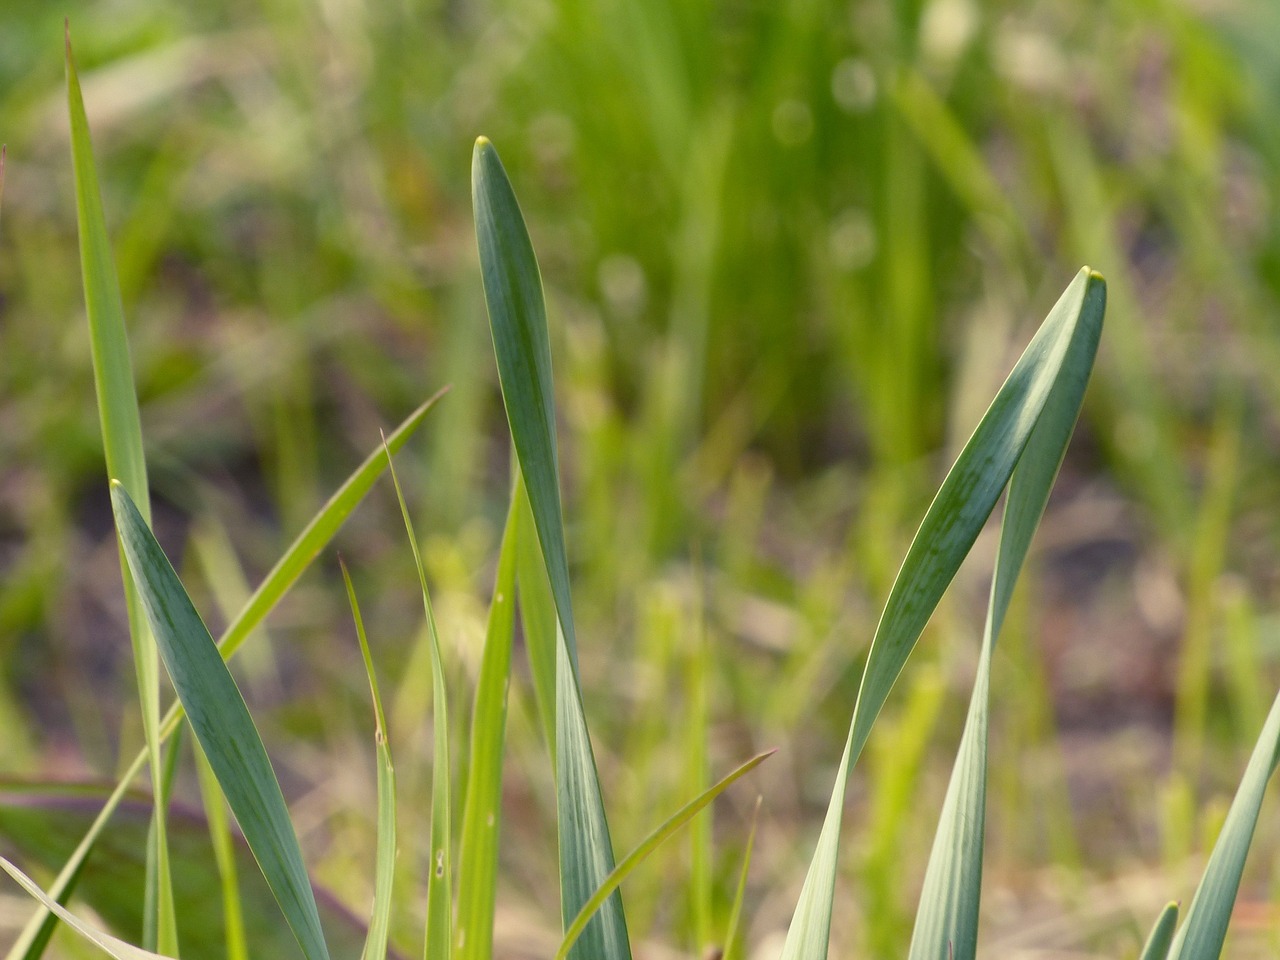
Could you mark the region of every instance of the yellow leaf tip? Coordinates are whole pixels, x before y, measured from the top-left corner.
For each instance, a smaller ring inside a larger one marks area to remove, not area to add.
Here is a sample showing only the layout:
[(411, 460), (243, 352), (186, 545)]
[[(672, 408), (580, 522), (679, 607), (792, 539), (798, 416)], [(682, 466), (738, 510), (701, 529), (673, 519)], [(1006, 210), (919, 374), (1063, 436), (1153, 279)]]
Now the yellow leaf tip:
[(492, 146), (491, 141), (485, 136), (481, 135), (476, 138), (475, 147), (477, 150)]

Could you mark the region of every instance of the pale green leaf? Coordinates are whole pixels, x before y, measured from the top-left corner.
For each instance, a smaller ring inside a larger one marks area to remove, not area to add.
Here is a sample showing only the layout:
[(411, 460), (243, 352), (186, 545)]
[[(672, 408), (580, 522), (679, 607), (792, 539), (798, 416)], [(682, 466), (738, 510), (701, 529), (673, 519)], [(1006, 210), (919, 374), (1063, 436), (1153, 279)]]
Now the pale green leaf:
[(8, 860), (0, 857), (0, 867), (6, 872), (29, 894), (40, 902), (84, 938), (118, 960), (167, 960), (163, 955), (144, 950), (97, 929), (77, 917), (53, 899), (20, 870)]
[(450, 842), (451, 820), (451, 778), (446, 694), (439, 638), (424, 565), (406, 502), (388, 450), (388, 465), (417, 570), (429, 637), (432, 677), (433, 717), (432, 800), (430, 824), (431, 847), (427, 888), (427, 906), (425, 959), (430, 960), (449, 960), (452, 948), (452, 883)]
[(533, 532), (525, 526), (523, 481), (517, 473), (500, 549), (471, 724), (470, 756), (458, 860), (458, 900), (455, 939), (457, 960), (491, 960), (498, 879), (498, 850), (501, 820), (502, 773), (515, 610), (516, 562), (520, 540)]
[(375, 742), (377, 758), (377, 834), (375, 864), (375, 887), (372, 912), (367, 938), (362, 950), (361, 960), (386, 960), (396, 853), (396, 811), (395, 778), (386, 729), (386, 721), (365, 629), (356, 595), (345, 563), (341, 563), (341, 570), (356, 628), (363, 661), (370, 686), (375, 718)]
[(1140, 956), (1139, 960), (1166, 960), (1170, 950), (1178, 918), (1179, 908), (1177, 902), (1170, 902), (1165, 906), (1151, 932)]
[(769, 750), (750, 759), (686, 804), (660, 825), (617, 865), (567, 928), (562, 942), (555, 956), (555, 960), (564, 960), (592, 917), (621, 885), (635, 868), (732, 784), (758, 766), (776, 751)]

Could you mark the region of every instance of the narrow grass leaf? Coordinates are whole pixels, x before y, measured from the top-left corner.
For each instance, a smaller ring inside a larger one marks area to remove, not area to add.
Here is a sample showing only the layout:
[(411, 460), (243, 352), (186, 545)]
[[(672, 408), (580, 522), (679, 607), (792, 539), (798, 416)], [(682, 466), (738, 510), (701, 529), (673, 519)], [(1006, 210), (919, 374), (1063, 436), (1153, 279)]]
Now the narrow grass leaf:
[(57, 916), (84, 938), (118, 960), (165, 960), (164, 955), (141, 949), (102, 931), (81, 920), (52, 898), (11, 862), (0, 856), (0, 867), (6, 872), (29, 894)]
[(425, 960), (448, 960), (452, 949), (452, 882), (450, 848), (451, 811), (450, 800), (451, 792), (447, 706), (439, 638), (424, 565), (406, 502), (388, 451), (388, 465), (415, 562), (422, 595), (429, 637), (432, 675), (433, 721), (432, 803), (430, 826), (431, 843), (427, 893), (427, 912), (425, 938)]
[(1266, 787), (1280, 760), (1280, 694), (1271, 708), (1195, 895), (1188, 909), (1185, 922), (1175, 938), (1169, 957), (1173, 960), (1215, 960), (1220, 956)]
[(175, 573), (132, 501), (119, 484), (113, 484), (111, 492), (117, 527), (149, 621), (180, 701), (243, 833), (307, 960), (329, 960), (319, 918), (318, 910), (281, 790), (246, 706), (223, 659)]
[(209, 840), (212, 847), (219, 883), (223, 913), (223, 941), (226, 960), (249, 960), (248, 947), (241, 896), (239, 872), (236, 862), (235, 846), (225, 805), (225, 799), (207, 759), (197, 742), (194, 746), (199, 787), (208, 825)]
[(732, 784), (758, 766), (777, 751), (770, 750), (751, 758), (681, 808), (657, 828), (617, 865), (567, 928), (562, 943), (555, 956), (555, 960), (565, 960), (570, 950), (593, 916), (620, 886), (635, 868)]
[(741, 918), (752, 856), (762, 802), (762, 797), (758, 796), (753, 811), (751, 825), (743, 855), (743, 861), (724, 939), (723, 960), (738, 960), (742, 952), (740, 933)]
[(454, 956), (461, 960), (491, 960), (498, 877), (498, 849), (501, 815), (502, 769), (515, 612), (516, 569), (520, 538), (533, 531), (522, 528), (523, 481), (517, 473), (500, 549), (471, 724), (470, 754), (458, 862), (458, 898)]
[(375, 865), (375, 886), (372, 913), (367, 937), (360, 960), (386, 960), (396, 854), (396, 806), (394, 769), (390, 753), (385, 716), (365, 630), (356, 595), (345, 563), (341, 563), (342, 574), (352, 612), (365, 669), (370, 686), (375, 718), (375, 739), (377, 758), (377, 835)]
[[(388, 464), (386, 451), (397, 452), (419, 428), (424, 418), (446, 391), (440, 390), (419, 406), (357, 467), (293, 541), (219, 638), (218, 649), (223, 659), (229, 659), (250, 636), (335, 535), (352, 511), (370, 490)], [(69, 897), (90, 853), (130, 786), (148, 761), (148, 750), (142, 750), (129, 765), (71, 856), (66, 860), (50, 889), (50, 895), (61, 904)], [(6, 960), (36, 960), (41, 956), (58, 918), (43, 907), (38, 909), (6, 956)], [(176, 701), (165, 716), (159, 732), (162, 740), (173, 734), (186, 714), (181, 703)]]
[(1096, 353), (1097, 339), (1085, 337), (1071, 341), (1067, 355), (1010, 480), (984, 632), (982, 650), (963, 735), (926, 872), (910, 950), (910, 960), (972, 960), (976, 954), (983, 859), (991, 661), (1017, 579), (1042, 516), (1076, 422)]
[(1105, 285), (1101, 277), (1084, 267), (1068, 287), (1022, 355), (949, 472), (919, 528), (896, 579), (872, 642), (829, 807), (783, 950), (783, 960), (822, 960), (827, 954), (841, 819), (848, 774), (860, 755), (871, 728), (928, 619), (980, 531), (1019, 460), (1059, 376), (1085, 380), (1095, 352), (1105, 305)]
[[(112, 790), (102, 783), (61, 783), (0, 779), (0, 839), (24, 872), (55, 871), (67, 861)], [(152, 797), (132, 791), (123, 799), (75, 888), (75, 897), (94, 912), (112, 934), (135, 944), (140, 943), (145, 882), (144, 848), (150, 828)], [(229, 953), (224, 909), (218, 909), (226, 891), (214, 845), (210, 820), (195, 808), (176, 800), (170, 806), (168, 825), (179, 936), (186, 957), (236, 957)], [(240, 893), (240, 914), (245, 942), (253, 945), (253, 957), (301, 960), (302, 955), (243, 836), (231, 825), (227, 835), (231, 863)], [(316, 897), (330, 952), (338, 958), (357, 958), (367, 937), (367, 925), (324, 887), (316, 887)], [(230, 819), (220, 811), (224, 824)]]
[(554, 599), (539, 546), (527, 494), (522, 481), (518, 496), (518, 509), (521, 532), (516, 549), (516, 561), (519, 613), (533, 687), (535, 703), (550, 756), (554, 765), (556, 720), (555, 713), (557, 619)]
[[(474, 146), (472, 175), (473, 203), (483, 282), (503, 398), (519, 465), (527, 487), (533, 521), (556, 608), (555, 754), (562, 920), (568, 926), (614, 869), (614, 857), (577, 677), (577, 659), (559, 490), (550, 350), (540, 275), (522, 215), (501, 161), (490, 143), (481, 137)], [(631, 952), (621, 897), (616, 890), (588, 925), (571, 952), (575, 960), (630, 960)]]
[[(82, 273), (97, 402), (108, 477), (118, 480), (138, 505), (145, 522), (150, 523), (149, 495), (140, 419), (121, 295), (105, 222), (86, 113), (72, 53), (68, 27), (65, 45), (65, 58), (73, 166)], [(160, 783), (162, 762), (161, 748), (158, 656), (154, 639), (150, 636), (126, 564), (121, 564), (146, 747), (153, 783)], [(177, 954), (176, 927), (163, 807), (157, 806), (153, 838), (148, 847), (148, 902), (152, 905), (143, 941), (169, 954)]]
[(1179, 908), (1177, 902), (1169, 902), (1162, 911), (1146, 942), (1141, 954), (1139, 960), (1166, 960), (1170, 951), (1177, 923)]

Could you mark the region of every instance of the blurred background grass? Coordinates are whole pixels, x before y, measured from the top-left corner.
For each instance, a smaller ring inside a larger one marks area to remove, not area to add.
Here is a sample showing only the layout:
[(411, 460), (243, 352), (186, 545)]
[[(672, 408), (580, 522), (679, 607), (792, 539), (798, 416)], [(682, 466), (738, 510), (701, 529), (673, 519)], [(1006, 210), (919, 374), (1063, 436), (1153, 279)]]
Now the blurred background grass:
[[(750, 943), (765, 956), (787, 921), (812, 844), (876, 614), (929, 496), (1027, 337), (1082, 262), (1107, 275), (1111, 302), (1095, 382), (996, 667), (986, 940), (991, 956), (1131, 953), (1164, 898), (1186, 897), (1277, 683), (1280, 516), (1280, 8), (1263, 0), (792, 2), (681, 0), (370, 0), (48, 3), (9, 0), (0, 14), (0, 136), (9, 146), (0, 249), (0, 745), (3, 772), (32, 776), (105, 775), (140, 743), (83, 316), (62, 83), (61, 24), (70, 15), (132, 336), (161, 535), (213, 621), (234, 604), (379, 435), (443, 383), (453, 390), (399, 466), (419, 514), (460, 703), (469, 702), (509, 464), (470, 224), (469, 153), (481, 132), (502, 150), (542, 263), (553, 325), (571, 556), (575, 569), (588, 703), (619, 846), (626, 849), (687, 794), (704, 677), (714, 771), (766, 745), (784, 749), (717, 810), (711, 875), (695, 879), (726, 909), (756, 789), (766, 797), (751, 896)], [(887, 711), (853, 791), (837, 955), (901, 956), (973, 671), (988, 564), (973, 563), (939, 613)], [(333, 562), (302, 583), (238, 667), (285, 778), (316, 873), (354, 905), (371, 890), (372, 750), (354, 639)], [(341, 539), (394, 700), (392, 726), (406, 797), (426, 796), (428, 677), (409, 557), (386, 489), (364, 505)], [(555, 924), (548, 782), (528, 687), (514, 686), (505, 908), (510, 956)], [(702, 943), (724, 918), (700, 916), (686, 843), (631, 882), (628, 909), (651, 954)], [(1267, 898), (1280, 884), (1280, 829), (1262, 825), (1231, 956), (1274, 956), (1280, 930)], [(405, 827), (407, 872), (426, 845), (424, 818)]]

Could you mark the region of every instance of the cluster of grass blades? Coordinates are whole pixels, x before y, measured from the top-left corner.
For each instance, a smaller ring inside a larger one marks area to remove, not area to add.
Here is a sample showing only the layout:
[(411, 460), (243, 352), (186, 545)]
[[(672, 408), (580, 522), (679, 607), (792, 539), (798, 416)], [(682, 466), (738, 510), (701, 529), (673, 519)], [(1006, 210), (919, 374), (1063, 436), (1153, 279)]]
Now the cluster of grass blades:
[[(563, 937), (555, 960), (629, 960), (632, 948), (620, 888), (630, 871), (768, 754), (757, 755), (696, 795), (623, 859), (616, 862), (583, 704), (561, 501), (550, 349), (540, 275), (517, 200), (493, 146), (482, 137), (475, 146), (472, 173), (476, 228), (485, 296), (516, 463), (473, 711), (461, 830), (455, 846), (444, 658), (424, 566), (391, 457), (413, 434), (436, 399), (429, 400), (382, 442), (307, 526), (218, 641), (211, 635), (149, 528), (145, 460), (123, 316), (95, 176), (84, 109), (68, 43), (67, 68), (85, 291), (112, 501), (122, 556), (146, 744), (69, 854), (56, 842), (28, 855), (57, 855), (62, 869), (47, 892), (6, 859), (0, 866), (40, 904), (9, 960), (36, 960), (59, 919), (118, 960), (198, 955), (208, 942), (193, 943), (179, 905), (173, 851), (187, 834), (168, 821), (168, 797), (179, 760), (178, 732), (193, 732), (224, 919), (219, 946), (233, 959), (276, 949), (253, 940), (240, 909), (248, 888), (265, 882), (306, 960), (327, 960), (360, 951), (363, 960), (388, 958), (397, 832), (395, 773), (382, 703), (355, 590), (343, 572), (372, 698), (377, 759), (377, 835), (374, 903), (363, 937), (338, 932), (333, 911), (315, 894), (276, 774), (226, 662), (313, 560), (383, 471), (391, 472), (421, 586), (429, 641), (434, 735), (425, 947), (426, 960), (484, 960), (493, 954), (506, 711), (518, 595), (555, 779)], [(1071, 282), (1011, 372), (938, 491), (902, 564), (872, 642), (826, 817), (784, 946), (783, 960), (821, 960), (827, 956), (846, 782), (922, 630), (1003, 493), (1006, 500), (978, 669), (964, 731), (925, 877), (910, 957), (962, 960), (975, 957), (982, 872), (991, 661), (1017, 578), (1073, 431), (1100, 337), (1106, 296), (1102, 278), (1086, 268)], [(1219, 956), (1265, 788), (1280, 758), (1280, 702), (1276, 699), (1183, 925), (1173, 903), (1160, 913), (1142, 959), (1210, 960)], [(155, 797), (135, 835), (145, 848), (139, 946), (83, 922), (65, 906), (76, 889), (94, 905), (86, 864), (109, 819), (125, 806), (129, 785), (148, 766)], [(163, 661), (179, 700), (166, 716), (159, 709), (159, 665)], [(258, 881), (221, 811), (225, 801), (262, 878)], [(740, 882), (725, 942), (736, 936), (745, 885)], [(0, 826), (31, 823), (6, 808)]]

